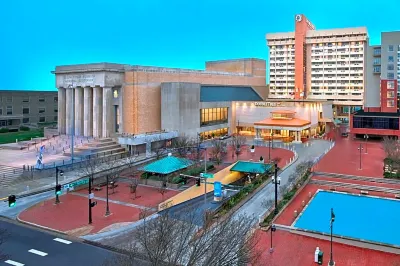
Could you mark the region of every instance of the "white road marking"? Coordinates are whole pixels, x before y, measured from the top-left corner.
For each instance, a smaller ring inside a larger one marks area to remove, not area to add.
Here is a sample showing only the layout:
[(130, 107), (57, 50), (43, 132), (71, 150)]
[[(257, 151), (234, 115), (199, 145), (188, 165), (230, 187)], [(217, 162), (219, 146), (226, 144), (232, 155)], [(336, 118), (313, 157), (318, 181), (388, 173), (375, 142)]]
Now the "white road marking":
[(22, 266), (26, 265), (12, 260), (8, 260), (6, 261), (5, 262), (5, 263), (16, 266)]
[(56, 239), (52, 239), (55, 241), (66, 244), (70, 244), (73, 242), (59, 238), (54, 238)]
[(48, 254), (44, 252), (33, 249), (30, 249), (28, 252), (41, 256), (47, 256)]

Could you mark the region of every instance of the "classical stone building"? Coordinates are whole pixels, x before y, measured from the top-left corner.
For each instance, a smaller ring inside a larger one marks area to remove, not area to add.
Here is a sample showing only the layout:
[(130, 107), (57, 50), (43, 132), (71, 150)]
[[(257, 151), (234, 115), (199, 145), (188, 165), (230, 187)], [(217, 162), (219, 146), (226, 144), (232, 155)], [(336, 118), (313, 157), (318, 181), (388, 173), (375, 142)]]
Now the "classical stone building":
[[(105, 63), (62, 66), (57, 66), (54, 72), (56, 79), (56, 86), (58, 90), (58, 129), (60, 134), (72, 134), (85, 136), (104, 137), (114, 136), (118, 133), (141, 134), (162, 130), (162, 95), (161, 91), (162, 85), (173, 82), (192, 83), (204, 85), (237, 86), (247, 86), (252, 88), (263, 98), (267, 97), (266, 76), (266, 61), (258, 59), (239, 59), (237, 60), (229, 60), (206, 62), (206, 70), (195, 70), (155, 67), (137, 66)], [(184, 100), (175, 104), (185, 104)], [(218, 90), (218, 86), (213, 89)]]

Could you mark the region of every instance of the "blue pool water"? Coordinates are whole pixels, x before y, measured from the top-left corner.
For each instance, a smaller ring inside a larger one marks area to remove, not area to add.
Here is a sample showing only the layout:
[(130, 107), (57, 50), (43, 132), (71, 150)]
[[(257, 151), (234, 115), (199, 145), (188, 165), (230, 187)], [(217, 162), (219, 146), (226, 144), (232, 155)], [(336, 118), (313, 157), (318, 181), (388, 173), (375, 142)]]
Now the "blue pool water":
[(319, 191), (296, 222), (293, 227), (326, 233), (330, 234), (330, 216), (331, 208), (334, 208), (335, 217), (336, 216), (333, 229), (333, 234), (383, 243), (400, 246), (400, 200), (395, 200), (385, 199), (323, 191)]

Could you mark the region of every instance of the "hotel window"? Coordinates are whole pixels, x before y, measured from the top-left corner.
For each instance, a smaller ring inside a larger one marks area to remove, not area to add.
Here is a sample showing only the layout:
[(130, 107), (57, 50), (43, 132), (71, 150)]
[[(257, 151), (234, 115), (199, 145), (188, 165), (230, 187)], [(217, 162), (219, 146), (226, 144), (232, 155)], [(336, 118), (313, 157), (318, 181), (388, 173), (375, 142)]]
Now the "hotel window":
[(395, 89), (394, 86), (394, 81), (393, 80), (391, 81), (387, 81), (387, 89), (391, 89), (391, 90)]
[(387, 107), (395, 107), (395, 101), (393, 100), (387, 100)]
[(228, 121), (228, 108), (226, 107), (224, 108), (215, 108), (201, 109), (200, 112), (201, 126), (207, 126), (211, 125), (227, 123)]
[(54, 98), (54, 102), (57, 103), (58, 103), (58, 96), (55, 96)]
[(39, 117), (39, 122), (46, 122), (46, 121), (45, 117)]
[(8, 103), (12, 103), (13, 101), (13, 97), (11, 96), (7, 96), (6, 99), (7, 104)]
[(374, 65), (380, 65), (381, 63), (381, 58), (375, 58), (373, 62)]
[(113, 93), (113, 97), (116, 98), (118, 98), (118, 90), (115, 89)]
[(395, 96), (395, 92), (393, 91), (387, 91), (387, 98), (394, 98)]
[(2, 108), (0, 108), (0, 116), (3, 115)]
[(29, 107), (23, 107), (23, 108), (22, 112), (23, 110), (23, 114), (29, 114), (30, 110)]
[(375, 48), (373, 53), (374, 53), (375, 56), (381, 55), (381, 49), (379, 48)]
[(45, 108), (42, 107), (42, 108), (37, 109), (39, 110), (39, 114), (44, 113), (45, 113)]
[(23, 124), (29, 123), (29, 118), (23, 118), (22, 122), (25, 123)]
[(388, 63), (394, 63), (394, 57), (392, 56), (388, 56)]
[(58, 117), (56, 116), (54, 116), (54, 121), (58, 121)]
[(39, 97), (39, 102), (45, 102), (45, 98), (43, 97)]
[(388, 64), (387, 69), (388, 70), (392, 70), (393, 72), (394, 68), (394, 65), (392, 64)]
[(394, 46), (393, 45), (389, 45), (388, 47), (388, 51), (391, 52), (395, 51), (394, 50)]
[(23, 98), (22, 102), (25, 103), (29, 103), (30, 100), (29, 97), (23, 97)]
[(54, 108), (54, 113), (58, 113), (58, 107), (56, 105)]
[(6, 115), (12, 115), (13, 111), (12, 113), (12, 106), (7, 106), (6, 109)]
[(394, 73), (387, 73), (387, 78), (390, 79), (394, 79)]

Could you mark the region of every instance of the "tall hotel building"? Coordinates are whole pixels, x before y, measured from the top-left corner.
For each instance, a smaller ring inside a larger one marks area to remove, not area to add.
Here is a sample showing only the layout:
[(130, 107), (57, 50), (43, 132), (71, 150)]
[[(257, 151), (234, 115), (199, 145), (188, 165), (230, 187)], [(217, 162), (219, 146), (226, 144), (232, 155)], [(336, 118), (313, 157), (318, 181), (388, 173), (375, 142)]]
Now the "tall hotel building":
[(368, 45), (368, 36), (366, 27), (325, 30), (316, 30), (314, 25), (303, 15), (295, 15), (295, 32), (266, 34), (266, 38), (270, 51), (270, 77), (270, 90), (269, 97), (281, 99), (293, 98), (298, 100), (303, 99), (328, 100), (333, 102), (335, 116), (339, 118), (349, 118), (349, 112), (362, 107), (366, 83), (365, 71), (366, 67), (366, 52)]

